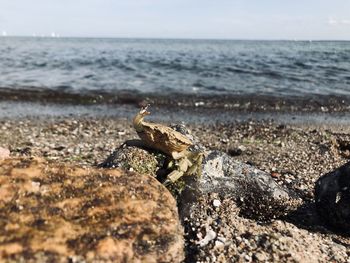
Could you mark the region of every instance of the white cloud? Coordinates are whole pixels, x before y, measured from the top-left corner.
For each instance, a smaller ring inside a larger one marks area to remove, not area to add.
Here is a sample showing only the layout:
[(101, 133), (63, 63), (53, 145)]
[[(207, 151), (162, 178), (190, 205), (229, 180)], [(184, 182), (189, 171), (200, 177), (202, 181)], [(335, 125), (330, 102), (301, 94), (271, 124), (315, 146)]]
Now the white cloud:
[(332, 26), (335, 25), (339, 24), (337, 23), (339, 22), (335, 19), (331, 17), (328, 19), (328, 24)]
[(336, 19), (332, 17), (329, 17), (328, 20), (328, 25), (333, 26), (348, 25), (350, 25), (350, 19)]

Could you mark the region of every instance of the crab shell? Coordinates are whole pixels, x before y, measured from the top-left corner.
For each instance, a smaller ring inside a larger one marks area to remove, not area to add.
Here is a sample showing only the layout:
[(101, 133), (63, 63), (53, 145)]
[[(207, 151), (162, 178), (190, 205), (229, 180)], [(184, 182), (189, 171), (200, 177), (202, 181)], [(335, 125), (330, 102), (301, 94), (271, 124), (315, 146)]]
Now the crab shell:
[(177, 152), (181, 152), (188, 149), (193, 143), (184, 135), (176, 131), (171, 128), (164, 125), (142, 122), (143, 131), (138, 132), (139, 137), (152, 148), (159, 150), (168, 155), (172, 156), (172, 153)]

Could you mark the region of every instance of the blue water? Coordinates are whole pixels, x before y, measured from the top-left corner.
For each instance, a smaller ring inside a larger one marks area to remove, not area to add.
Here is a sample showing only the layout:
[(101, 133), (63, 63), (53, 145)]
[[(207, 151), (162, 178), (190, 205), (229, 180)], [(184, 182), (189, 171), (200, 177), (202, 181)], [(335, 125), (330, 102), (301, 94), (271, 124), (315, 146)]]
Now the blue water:
[(56, 38), (20, 38), (0, 37), (0, 87), (14, 89), (28, 88), (33, 89), (40, 88), (61, 90), (66, 92), (102, 91), (115, 93), (119, 90), (162, 93), (167, 92), (177, 92), (193, 94), (246, 94), (282, 96), (304, 96), (312, 94), (333, 95), (350, 95), (350, 42), (254, 41), (182, 40), (110, 39)]

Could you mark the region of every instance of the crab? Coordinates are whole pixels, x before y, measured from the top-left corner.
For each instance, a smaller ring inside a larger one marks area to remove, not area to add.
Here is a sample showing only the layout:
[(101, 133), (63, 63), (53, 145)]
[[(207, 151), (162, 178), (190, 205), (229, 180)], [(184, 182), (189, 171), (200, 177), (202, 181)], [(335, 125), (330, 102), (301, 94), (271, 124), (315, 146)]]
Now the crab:
[(177, 168), (168, 174), (165, 184), (173, 183), (184, 175), (201, 175), (201, 166), (203, 158), (203, 154), (200, 152), (192, 152), (188, 150), (193, 144), (190, 139), (181, 133), (174, 130), (166, 125), (146, 122), (144, 120), (145, 117), (151, 113), (147, 110), (149, 105), (145, 106), (135, 116), (133, 120), (133, 124), (136, 131), (143, 143), (148, 147), (152, 149), (158, 150), (170, 157), (175, 161)]

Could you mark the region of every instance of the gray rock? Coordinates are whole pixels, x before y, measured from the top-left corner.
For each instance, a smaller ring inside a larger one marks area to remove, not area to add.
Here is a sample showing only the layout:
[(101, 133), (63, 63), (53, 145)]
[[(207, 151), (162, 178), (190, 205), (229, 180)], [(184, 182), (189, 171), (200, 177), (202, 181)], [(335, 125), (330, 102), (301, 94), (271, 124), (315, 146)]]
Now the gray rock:
[(225, 195), (232, 195), (244, 198), (243, 192), (244, 192), (249, 188), (258, 188), (258, 191), (267, 195), (274, 199), (283, 198), (289, 198), (289, 193), (278, 185), (275, 182), (270, 175), (250, 165), (242, 163), (232, 158), (225, 153), (218, 151), (209, 151), (207, 156), (203, 162), (203, 166), (202, 177), (199, 183), (203, 193), (215, 192), (219, 192)]
[(183, 208), (179, 211), (186, 214), (190, 208), (191, 200), (195, 199), (195, 196), (200, 194), (219, 193), (222, 197), (235, 199), (241, 209), (241, 214), (246, 216), (264, 220), (282, 216), (295, 209), (301, 202), (294, 193), (282, 187), (275, 182), (269, 174), (258, 169), (250, 165), (242, 163), (234, 159), (225, 153), (218, 151), (207, 151), (202, 166), (202, 176), (199, 178), (185, 178), (186, 184), (182, 197)]
[(331, 172), (324, 175), (320, 177), (317, 181), (315, 185), (315, 201), (318, 213), (325, 220), (328, 225), (337, 230), (344, 232), (348, 234), (350, 233), (350, 161), (344, 165)]

